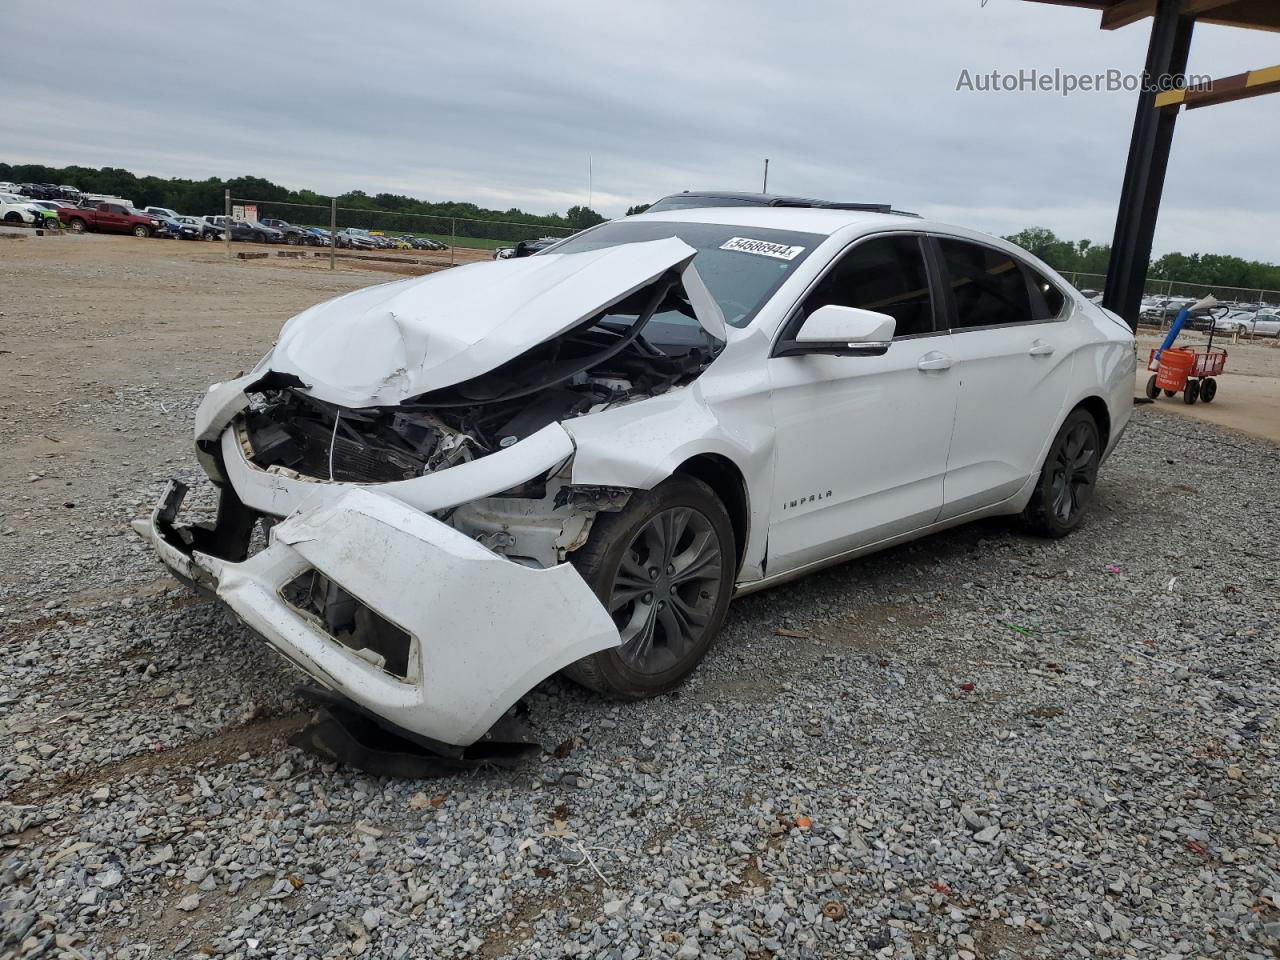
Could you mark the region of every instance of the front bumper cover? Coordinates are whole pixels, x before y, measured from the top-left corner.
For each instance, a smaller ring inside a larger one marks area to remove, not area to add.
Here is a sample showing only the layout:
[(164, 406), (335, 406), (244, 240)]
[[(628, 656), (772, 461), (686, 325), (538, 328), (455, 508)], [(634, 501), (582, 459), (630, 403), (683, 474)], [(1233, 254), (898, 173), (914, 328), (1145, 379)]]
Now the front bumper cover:
[[(589, 587), (568, 563), (545, 569), (524, 566), (498, 556), (465, 535), (391, 496), (356, 487), (331, 501), (289, 517), (271, 528), (268, 547), (239, 563), (200, 551), (200, 528), (181, 528), (174, 524), (185, 488), (172, 481), (150, 518), (134, 521), (134, 529), (153, 546), (162, 562), (180, 578), (214, 593), (277, 651), (314, 680), (402, 730), (447, 745), (466, 746), (480, 739), (531, 687), (572, 662), (621, 642), (612, 620)], [(393, 675), (330, 636), (318, 621), (287, 602), (281, 590), (311, 568), (319, 572), (411, 637), (410, 664), (404, 676)]]

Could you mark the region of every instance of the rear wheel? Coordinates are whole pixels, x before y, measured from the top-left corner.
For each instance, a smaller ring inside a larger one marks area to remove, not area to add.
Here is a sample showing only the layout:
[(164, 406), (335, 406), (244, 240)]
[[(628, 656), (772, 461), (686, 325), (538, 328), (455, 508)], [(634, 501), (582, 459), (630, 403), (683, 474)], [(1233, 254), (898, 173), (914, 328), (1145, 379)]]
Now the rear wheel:
[(1194, 380), (1188, 380), (1183, 393), (1183, 399), (1185, 404), (1192, 405), (1196, 403), (1200, 392), (1200, 386), (1198, 381)]
[(202, 235), (203, 240), (209, 242), (214, 242), (219, 238), (212, 232), (204, 232)]
[(1148, 398), (1153, 400), (1159, 397), (1160, 389), (1157, 385), (1157, 377), (1154, 373), (1148, 380), (1146, 385), (1145, 392)]
[(588, 544), (572, 555), (572, 562), (609, 612), (621, 636), (621, 645), (585, 658), (565, 668), (566, 675), (593, 690), (627, 700), (659, 695), (677, 686), (702, 660), (725, 619), (733, 585), (735, 566), (734, 533), (725, 507), (705, 483), (690, 477), (676, 476), (650, 491), (637, 491), (622, 512), (597, 514)]
[(1091, 414), (1081, 408), (1070, 414), (1060, 429), (1050, 449), (1033, 494), (1022, 516), (1024, 524), (1034, 533), (1053, 538), (1062, 537), (1074, 530), (1082, 520), (1093, 494), (1102, 451), (1098, 427)]
[(1200, 400), (1206, 403), (1211, 403), (1216, 396), (1217, 386), (1215, 378), (1207, 378), (1201, 381), (1200, 390)]
[(68, 225), (68, 229), (72, 232), (81, 234), (86, 232), (87, 226), (85, 221), (80, 218), (73, 218)]
[(142, 238), (148, 238), (151, 234), (150, 228), (143, 224), (136, 224), (133, 229), (132, 232), (135, 237)]
[(1163, 391), (1166, 397), (1172, 397), (1176, 395), (1176, 391), (1167, 389)]

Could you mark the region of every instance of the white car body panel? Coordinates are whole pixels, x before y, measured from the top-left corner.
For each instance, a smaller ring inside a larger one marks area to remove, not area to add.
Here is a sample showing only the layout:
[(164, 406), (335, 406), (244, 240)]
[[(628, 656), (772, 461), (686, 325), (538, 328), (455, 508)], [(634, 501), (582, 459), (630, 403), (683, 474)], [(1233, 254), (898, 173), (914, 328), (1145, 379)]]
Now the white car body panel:
[[(276, 650), (319, 682), (408, 731), (451, 745), (477, 741), (530, 687), (575, 660), (618, 643), (617, 629), (585, 583), (568, 565), (533, 570), (498, 557), (473, 540), (425, 514), (379, 492), (347, 489), (337, 501), (287, 520), (273, 528), (269, 547), (243, 563), (231, 563), (200, 553), (175, 561), (199, 577), (201, 570), (215, 582), (217, 595)], [(401, 679), (330, 639), (320, 628), (291, 609), (281, 595), (282, 587), (309, 567), (328, 573), (356, 596), (413, 637), (408, 675)], [(146, 539), (172, 551), (157, 535), (152, 521), (139, 521), (134, 525)], [(566, 641), (566, 617), (575, 627)]]
[[(1113, 450), (1130, 417), (1135, 365), (1133, 335), (1119, 319), (1087, 301), (1043, 263), (1001, 240), (916, 218), (835, 210), (743, 207), (679, 210), (628, 218), (627, 222), (730, 224), (743, 239), (755, 228), (811, 234), (816, 242), (741, 327), (730, 326), (696, 267), (696, 250), (675, 237), (485, 263), (357, 291), (304, 311), (286, 324), (275, 347), (250, 374), (211, 387), (195, 418), (196, 451), (207, 473), (251, 510), (278, 520), (265, 551), (235, 563), (175, 544), (160, 513), (135, 525), (175, 574), (210, 587), (270, 643), (313, 678), (405, 730), (449, 744), (469, 744), (534, 684), (570, 662), (621, 642), (613, 621), (564, 555), (587, 541), (591, 518), (555, 503), (536, 518), (543, 526), (561, 523), (557, 560), (534, 566), (455, 525), (468, 509), (521, 536), (521, 511), (535, 515), (538, 502), (510, 492), (539, 479), (606, 493), (651, 489), (696, 458), (709, 458), (741, 478), (744, 519), (736, 590), (745, 593), (824, 565), (982, 516), (1020, 511), (1030, 498), (1050, 443), (1067, 414), (1081, 402), (1105, 403), (1110, 423), (1105, 454)], [(328, 478), (255, 463), (245, 426), (257, 394), (282, 384), (339, 409), (396, 408), (406, 400), (472, 380), (566, 333), (672, 270), (678, 272), (697, 324), (723, 346), (692, 380), (651, 395), (607, 403), (551, 424), (473, 459), (404, 480), (363, 483), (332, 480), (332, 440)], [(972, 240), (1010, 253), (1054, 282), (1067, 299), (1059, 319), (897, 338), (881, 356), (772, 356), (775, 340), (807, 291), (843, 251), (878, 234), (905, 232)], [(280, 586), (311, 565), (416, 638), (416, 674), (395, 678), (336, 642), (281, 599)], [(507, 506), (479, 511), (479, 502)]]
[(271, 358), (271, 370), (300, 376), (313, 396), (330, 402), (353, 407), (395, 405), (410, 397), (475, 377), (580, 323), (671, 269), (686, 266), (697, 252), (675, 238), (610, 248), (570, 257), (554, 255), (522, 258), (508, 262), (478, 262), (438, 274), (360, 289), (302, 312), (284, 326)]

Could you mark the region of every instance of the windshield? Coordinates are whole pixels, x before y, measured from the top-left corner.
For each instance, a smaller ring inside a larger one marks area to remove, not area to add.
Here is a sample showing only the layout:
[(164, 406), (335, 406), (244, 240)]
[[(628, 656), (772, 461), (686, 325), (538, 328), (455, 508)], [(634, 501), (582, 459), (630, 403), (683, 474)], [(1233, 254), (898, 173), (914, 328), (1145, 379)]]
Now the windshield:
[[(693, 264), (730, 325), (744, 327), (793, 270), (825, 239), (824, 235), (790, 231), (718, 224), (623, 220), (607, 223), (570, 238), (548, 249), (545, 254), (578, 253), (622, 244), (677, 237), (698, 251)], [(662, 315), (654, 320), (672, 322)]]

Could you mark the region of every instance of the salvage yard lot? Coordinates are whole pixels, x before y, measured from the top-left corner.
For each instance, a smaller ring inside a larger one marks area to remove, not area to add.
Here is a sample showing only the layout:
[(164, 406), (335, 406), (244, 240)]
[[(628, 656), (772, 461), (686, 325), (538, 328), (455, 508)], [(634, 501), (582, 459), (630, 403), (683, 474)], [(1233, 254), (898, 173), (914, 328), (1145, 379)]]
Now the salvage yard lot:
[[(1094, 956), (1272, 957), (1280, 941), (1280, 812), (1277, 808), (1280, 600), (1277, 596), (1280, 448), (1194, 419), (1203, 410), (1235, 411), (1256, 436), (1275, 436), (1277, 407), (1233, 391), (1230, 371), (1210, 409), (1165, 399), (1142, 408), (1103, 476), (1091, 520), (1063, 542), (1028, 539), (1007, 522), (983, 522), (738, 601), (712, 655), (680, 692), (651, 702), (617, 705), (555, 680), (531, 697), (531, 713), (547, 752), (516, 769), (427, 782), (385, 781), (321, 763), (284, 742), (306, 720), (292, 672), (222, 610), (177, 586), (127, 528), (175, 474), (209, 497), (190, 451), (190, 418), (206, 385), (252, 366), (290, 315), (322, 298), (393, 277), (351, 265), (271, 260), (227, 263), (215, 245), (94, 237), (0, 241), (0, 893), (0, 953), (83, 957), (818, 956), (972, 958)], [(1233, 346), (1228, 369), (1275, 385), (1280, 348)]]

